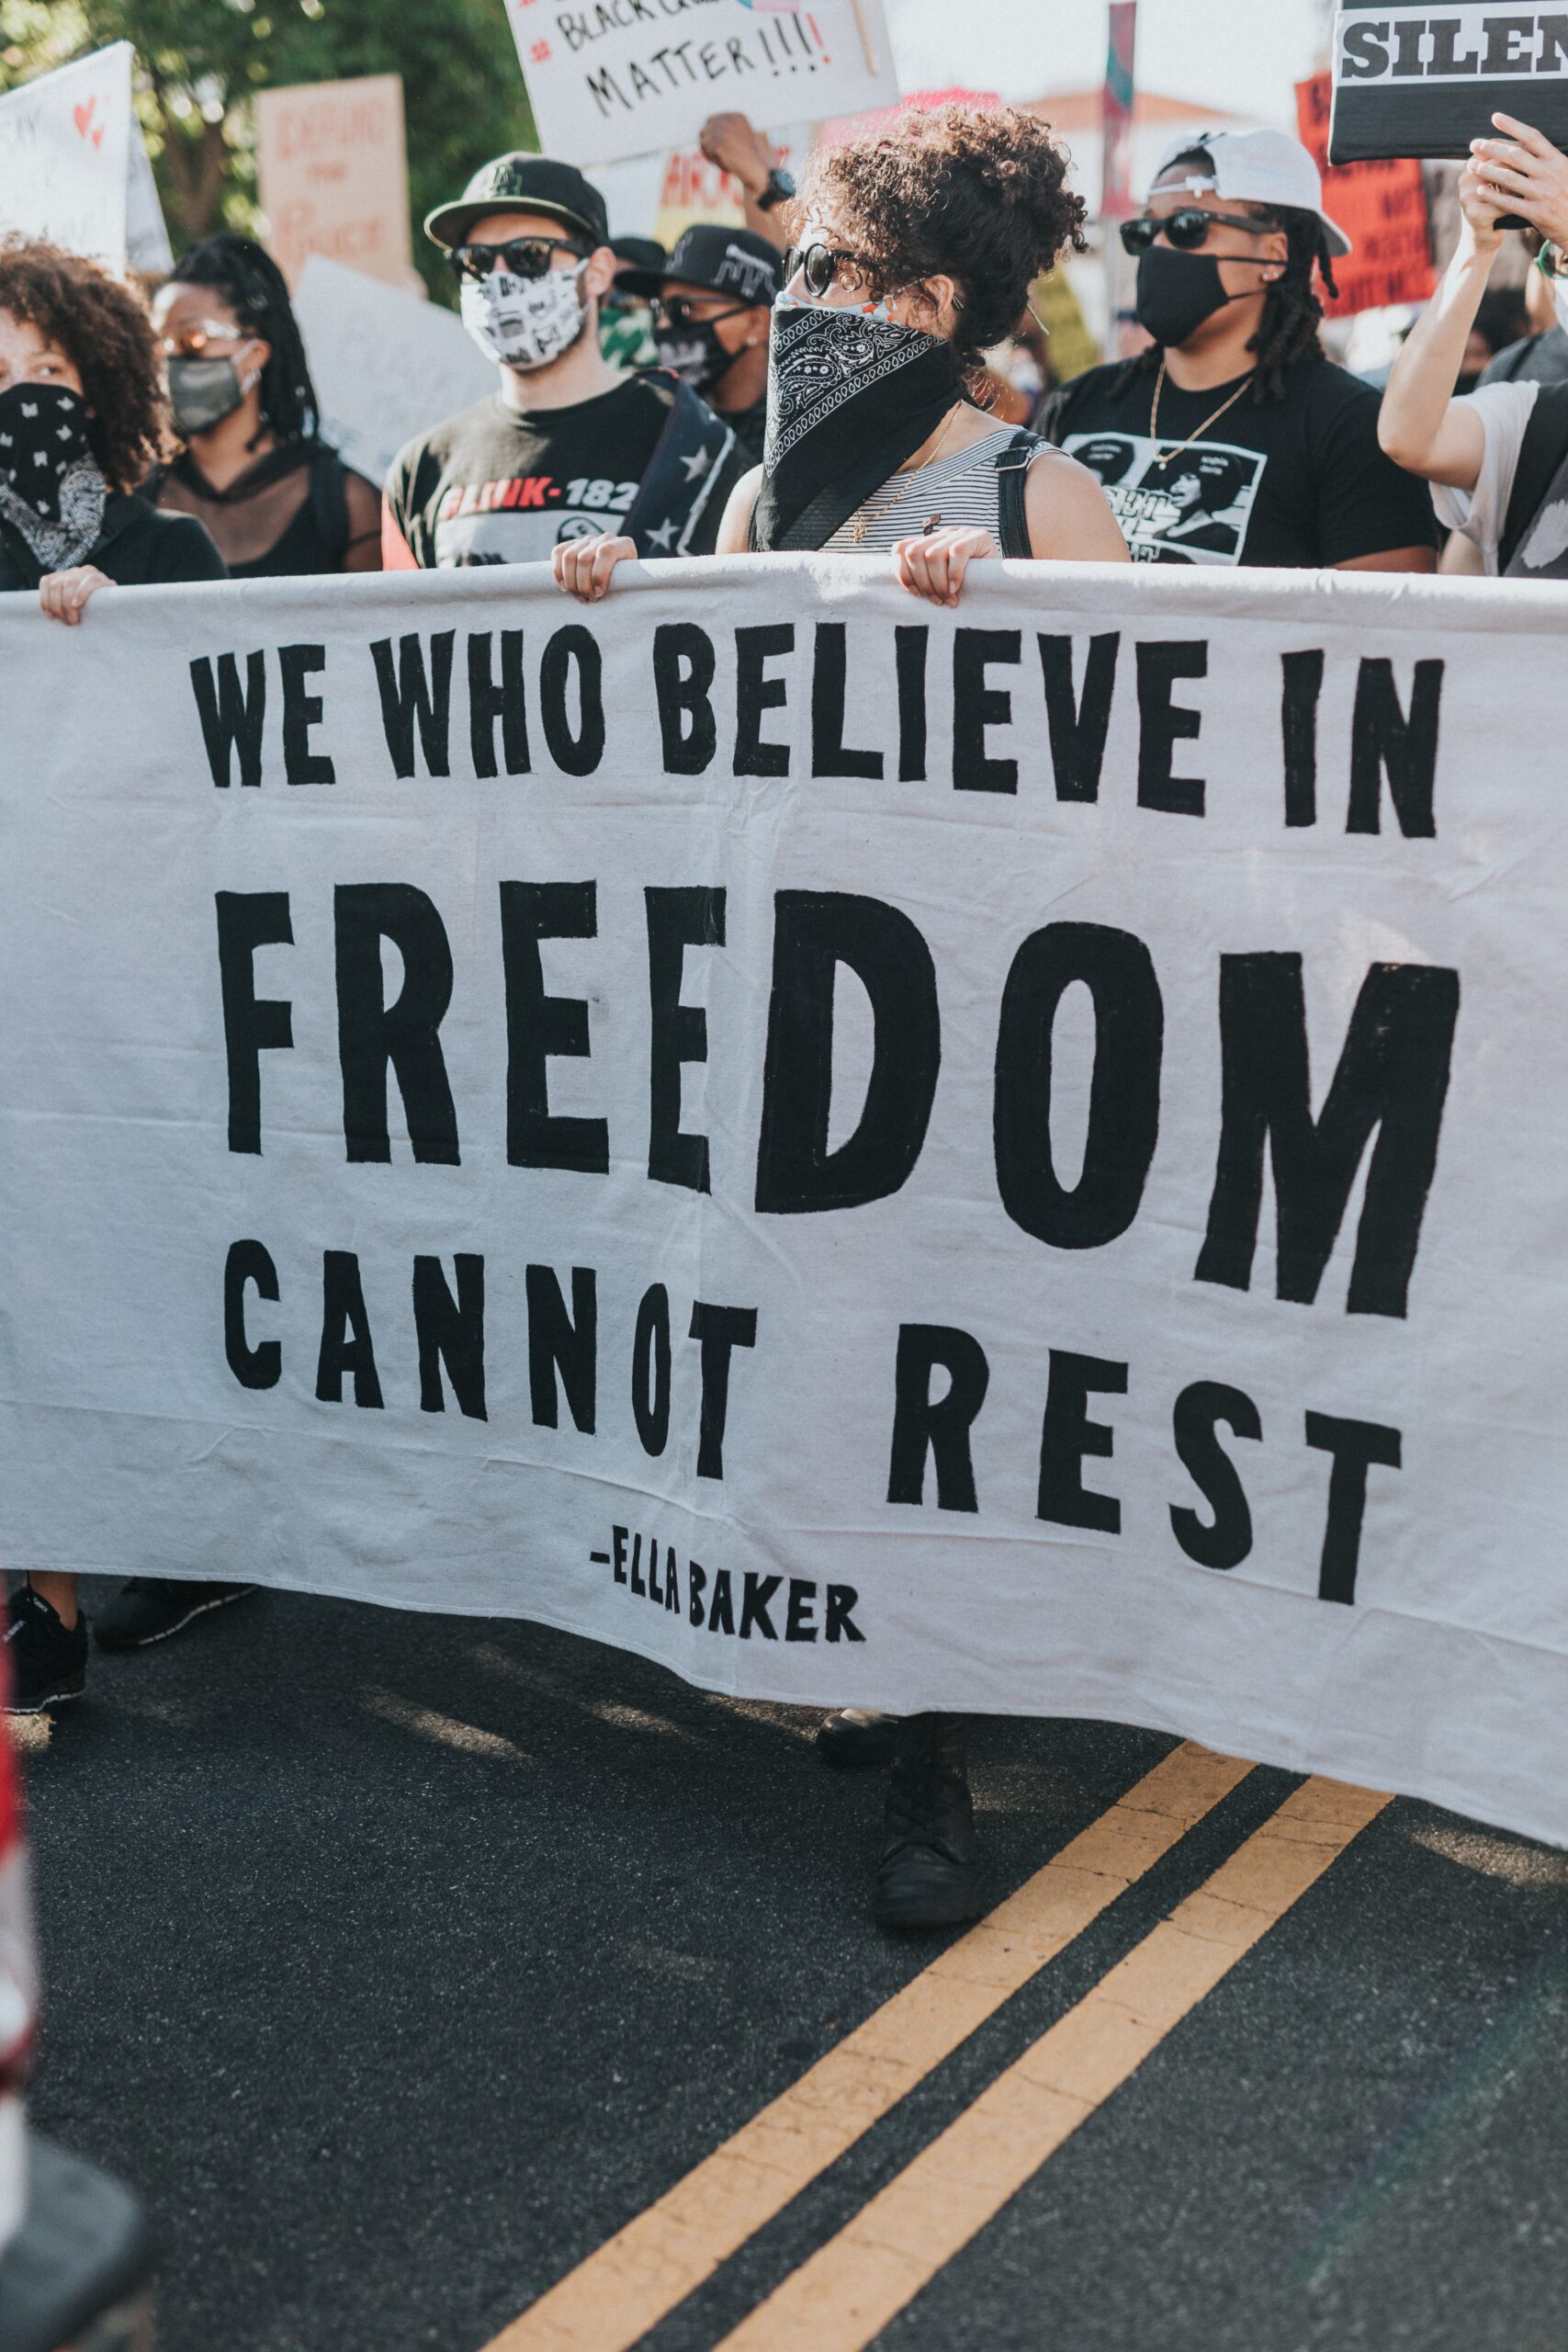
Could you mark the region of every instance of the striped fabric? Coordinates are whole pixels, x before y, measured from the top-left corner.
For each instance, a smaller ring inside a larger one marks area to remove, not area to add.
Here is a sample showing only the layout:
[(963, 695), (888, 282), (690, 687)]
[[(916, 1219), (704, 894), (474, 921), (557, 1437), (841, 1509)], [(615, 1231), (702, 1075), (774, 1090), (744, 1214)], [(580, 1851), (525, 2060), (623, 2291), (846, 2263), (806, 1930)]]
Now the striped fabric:
[[(843, 551), (888, 551), (900, 540), (940, 527), (979, 527), (999, 537), (999, 485), (996, 461), (1013, 438), (1016, 428), (1004, 426), (971, 447), (886, 482), (825, 544), (830, 549)], [(1060, 456), (1061, 452), (1043, 447), (1030, 461)], [(895, 494), (893, 481), (901, 485)]]

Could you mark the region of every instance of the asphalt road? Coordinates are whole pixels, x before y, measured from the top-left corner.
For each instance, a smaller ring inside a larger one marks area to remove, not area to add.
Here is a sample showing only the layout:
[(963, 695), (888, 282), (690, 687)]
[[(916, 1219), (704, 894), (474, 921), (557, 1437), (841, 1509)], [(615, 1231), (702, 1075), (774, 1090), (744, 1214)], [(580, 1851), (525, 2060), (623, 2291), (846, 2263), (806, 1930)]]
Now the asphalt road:
[[(824, 1772), (809, 1747), (813, 1718), (694, 1692), (638, 1661), (527, 1626), (417, 1617), (268, 1594), (132, 1659), (95, 1658), (89, 1693), (27, 1758), (48, 2007), (34, 2112), (40, 2129), (129, 2178), (151, 2205), (164, 2243), (162, 2352), (477, 2352), (934, 1962), (950, 1939), (889, 1943), (867, 1915), (880, 1804), (875, 1781)], [(1568, 1858), (1403, 1801), (1372, 1820), (1032, 2174), (874, 2337), (888, 2352), (1560, 2352), (1568, 2333)], [(710, 2352), (966, 2112), (1267, 1823), (1299, 1783), (1254, 1770), (645, 2337), (652, 2352)], [(1173, 1750), (1168, 1738), (1093, 1724), (991, 1723), (977, 1730), (975, 1786), (998, 1899), (1020, 1887)], [(833, 2308), (798, 2341), (851, 2342), (854, 2323)]]

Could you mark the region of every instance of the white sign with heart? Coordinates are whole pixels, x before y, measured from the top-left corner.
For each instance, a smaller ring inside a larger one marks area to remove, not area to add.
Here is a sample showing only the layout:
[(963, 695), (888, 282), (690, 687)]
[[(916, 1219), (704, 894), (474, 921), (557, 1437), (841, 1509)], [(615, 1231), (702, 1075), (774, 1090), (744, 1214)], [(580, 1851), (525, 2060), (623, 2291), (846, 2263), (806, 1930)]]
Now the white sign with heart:
[(127, 254), (128, 206), (134, 141), (140, 146), (131, 97), (132, 46), (120, 41), (0, 96), (0, 218), (6, 229), (122, 265)]

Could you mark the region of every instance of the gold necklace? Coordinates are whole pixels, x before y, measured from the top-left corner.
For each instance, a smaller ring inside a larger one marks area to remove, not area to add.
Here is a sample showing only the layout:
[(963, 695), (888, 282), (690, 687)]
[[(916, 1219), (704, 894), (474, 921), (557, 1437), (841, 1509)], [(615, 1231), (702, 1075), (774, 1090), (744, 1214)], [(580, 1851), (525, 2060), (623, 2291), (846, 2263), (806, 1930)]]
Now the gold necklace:
[(1161, 455), (1157, 425), (1160, 399), (1167, 379), (1166, 358), (1162, 354), (1151, 410), (1149, 434), (1156, 451), (1155, 463), (1162, 470), (1189, 449), (1241, 399), (1256, 375), (1256, 367), (1218, 408), (1182, 442), (1166, 453)]
[(913, 475), (936, 463), (947, 437), (962, 413), (962, 403), (958, 403), (953, 408), (932, 451), (923, 467), (907, 467), (893, 476), (892, 496), (870, 502), (863, 505), (852, 526), (852, 538), (856, 545), (863, 543), (871, 523), (897, 503)]

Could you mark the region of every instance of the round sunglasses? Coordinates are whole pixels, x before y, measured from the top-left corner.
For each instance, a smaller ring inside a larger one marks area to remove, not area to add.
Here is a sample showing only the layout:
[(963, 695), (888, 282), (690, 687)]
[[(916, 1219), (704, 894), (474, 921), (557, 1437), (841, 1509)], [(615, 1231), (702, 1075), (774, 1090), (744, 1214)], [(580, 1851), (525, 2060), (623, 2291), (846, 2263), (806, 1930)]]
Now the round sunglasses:
[(556, 252), (569, 252), (580, 260), (588, 258), (588, 249), (577, 241), (529, 235), (500, 243), (464, 243), (448, 250), (448, 265), (458, 280), (484, 281), (500, 263), (510, 274), (522, 278), (540, 277), (550, 271)]
[(1255, 234), (1267, 232), (1280, 225), (1270, 218), (1239, 218), (1192, 206), (1165, 216), (1146, 215), (1123, 221), (1119, 231), (1124, 250), (1135, 258), (1149, 251), (1162, 235), (1179, 251), (1194, 252), (1202, 249), (1213, 227), (1224, 226)]
[(853, 269), (864, 282), (867, 273), (866, 263), (855, 254), (817, 242), (788, 251), (784, 259), (784, 283), (787, 287), (798, 273), (802, 277), (807, 293), (817, 300), (823, 299), (833, 287), (840, 266), (846, 266)]

